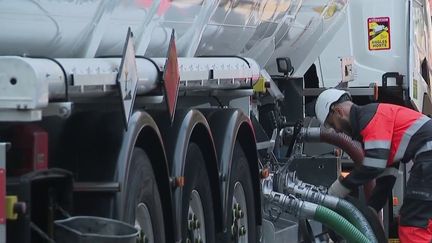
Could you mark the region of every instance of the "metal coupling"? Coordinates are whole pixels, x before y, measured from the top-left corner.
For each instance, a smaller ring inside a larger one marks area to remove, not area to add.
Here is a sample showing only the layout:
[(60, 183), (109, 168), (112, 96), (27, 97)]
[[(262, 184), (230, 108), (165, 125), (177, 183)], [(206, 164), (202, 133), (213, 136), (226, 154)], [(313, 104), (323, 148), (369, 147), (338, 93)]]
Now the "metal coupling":
[(317, 186), (303, 182), (299, 180), (286, 182), (286, 192), (290, 193), (303, 200), (325, 206), (334, 209), (339, 202), (339, 198), (327, 195), (327, 189), (321, 186)]
[(307, 128), (303, 128), (301, 131), (303, 141), (312, 142), (320, 142), (321, 127), (309, 127)]
[(265, 200), (271, 204), (271, 205), (279, 207), (281, 210), (287, 213), (297, 216), (299, 207), (299, 202), (301, 201), (291, 195), (287, 195), (280, 193), (272, 191), (264, 194)]
[(292, 182), (288, 182), (286, 186), (286, 188), (287, 192), (296, 196), (306, 201), (312, 202), (315, 203), (320, 204), (322, 203), (324, 199), (324, 195), (316, 186), (299, 181), (296, 183)]
[(280, 208), (284, 212), (294, 216), (298, 218), (313, 218), (317, 208), (317, 204), (312, 203), (301, 200), (297, 198), (292, 195), (286, 195), (281, 193), (275, 192), (271, 192), (265, 195), (266, 200), (271, 204)]
[[(319, 127), (306, 127), (308, 128), (302, 127), (298, 135), (298, 137), (299, 141), (304, 142), (320, 142), (321, 140), (321, 128)], [(292, 139), (296, 139), (293, 137), (296, 136), (295, 129), (294, 127), (287, 127), (282, 130), (280, 134), (282, 138), (283, 144), (289, 144), (289, 143)]]

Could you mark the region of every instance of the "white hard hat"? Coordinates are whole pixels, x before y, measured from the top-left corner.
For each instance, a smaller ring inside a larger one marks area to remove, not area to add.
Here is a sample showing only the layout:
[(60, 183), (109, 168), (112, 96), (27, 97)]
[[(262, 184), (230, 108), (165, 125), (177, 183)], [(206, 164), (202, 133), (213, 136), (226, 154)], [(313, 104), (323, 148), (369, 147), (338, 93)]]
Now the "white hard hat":
[(332, 88), (333, 89), (328, 89), (322, 92), (318, 97), (315, 106), (315, 112), (317, 117), (321, 124), (324, 124), (330, 111), (331, 106), (337, 101), (345, 94), (350, 94), (346, 91)]

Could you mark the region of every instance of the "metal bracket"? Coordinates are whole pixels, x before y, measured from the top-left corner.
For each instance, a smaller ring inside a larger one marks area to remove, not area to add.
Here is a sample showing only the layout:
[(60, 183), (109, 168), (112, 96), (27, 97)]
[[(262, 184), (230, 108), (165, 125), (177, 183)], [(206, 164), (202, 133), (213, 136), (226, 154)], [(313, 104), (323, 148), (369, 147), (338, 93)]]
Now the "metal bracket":
[(354, 58), (352, 57), (342, 57), (341, 59), (340, 57), (341, 65), (341, 70), (342, 82), (346, 82), (353, 81), (354, 79), (355, 74), (354, 67)]
[(277, 129), (274, 129), (272, 135), (271, 139), (269, 141), (261, 142), (256, 144), (257, 150), (262, 150), (267, 149), (268, 154), (269, 153), (273, 151), (275, 146), (275, 143), (277, 135)]
[(116, 182), (74, 182), (73, 187), (73, 191), (76, 192), (93, 192), (91, 193), (100, 192), (104, 193), (108, 192), (115, 193), (120, 191), (120, 183)]
[(284, 98), (284, 96), (281, 91), (277, 85), (273, 80), (269, 74), (263, 69), (262, 71), (261, 69), (261, 74), (270, 84), (270, 88), (267, 89), (271, 96), (275, 98), (277, 100), (283, 100)]
[(403, 75), (397, 72), (387, 72), (382, 75), (382, 86), (383, 88), (387, 88), (387, 80), (390, 78), (394, 78), (396, 79), (396, 83), (399, 87), (400, 86), (403, 84)]
[(21, 122), (38, 121), (42, 120), (42, 110), (27, 110), (7, 109), (4, 109), (0, 110), (0, 121), (6, 121), (10, 122), (17, 121)]
[(44, 108), (42, 112), (43, 116), (57, 116), (64, 119), (69, 117), (71, 113), (72, 109), (72, 102), (59, 102), (57, 103), (49, 103), (49, 105), (45, 108)]

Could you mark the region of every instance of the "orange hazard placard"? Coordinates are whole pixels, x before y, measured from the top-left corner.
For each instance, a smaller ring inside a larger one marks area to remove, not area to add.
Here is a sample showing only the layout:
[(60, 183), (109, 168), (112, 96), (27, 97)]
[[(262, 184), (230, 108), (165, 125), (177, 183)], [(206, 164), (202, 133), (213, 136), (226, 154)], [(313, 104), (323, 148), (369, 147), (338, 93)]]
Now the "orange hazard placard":
[(390, 35), (390, 18), (388, 17), (374, 17), (372, 18), (368, 18), (368, 44), (369, 50), (373, 51), (378, 50), (387, 50), (391, 48)]

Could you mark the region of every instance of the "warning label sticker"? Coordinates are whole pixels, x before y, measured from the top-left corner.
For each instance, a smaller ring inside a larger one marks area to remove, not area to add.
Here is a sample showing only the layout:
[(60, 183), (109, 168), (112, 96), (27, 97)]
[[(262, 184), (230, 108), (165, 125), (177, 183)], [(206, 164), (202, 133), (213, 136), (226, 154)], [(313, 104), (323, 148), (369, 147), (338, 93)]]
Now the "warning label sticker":
[(373, 18), (368, 18), (368, 42), (369, 50), (373, 51), (378, 50), (387, 50), (391, 48), (390, 37), (390, 18), (388, 17), (375, 17)]

